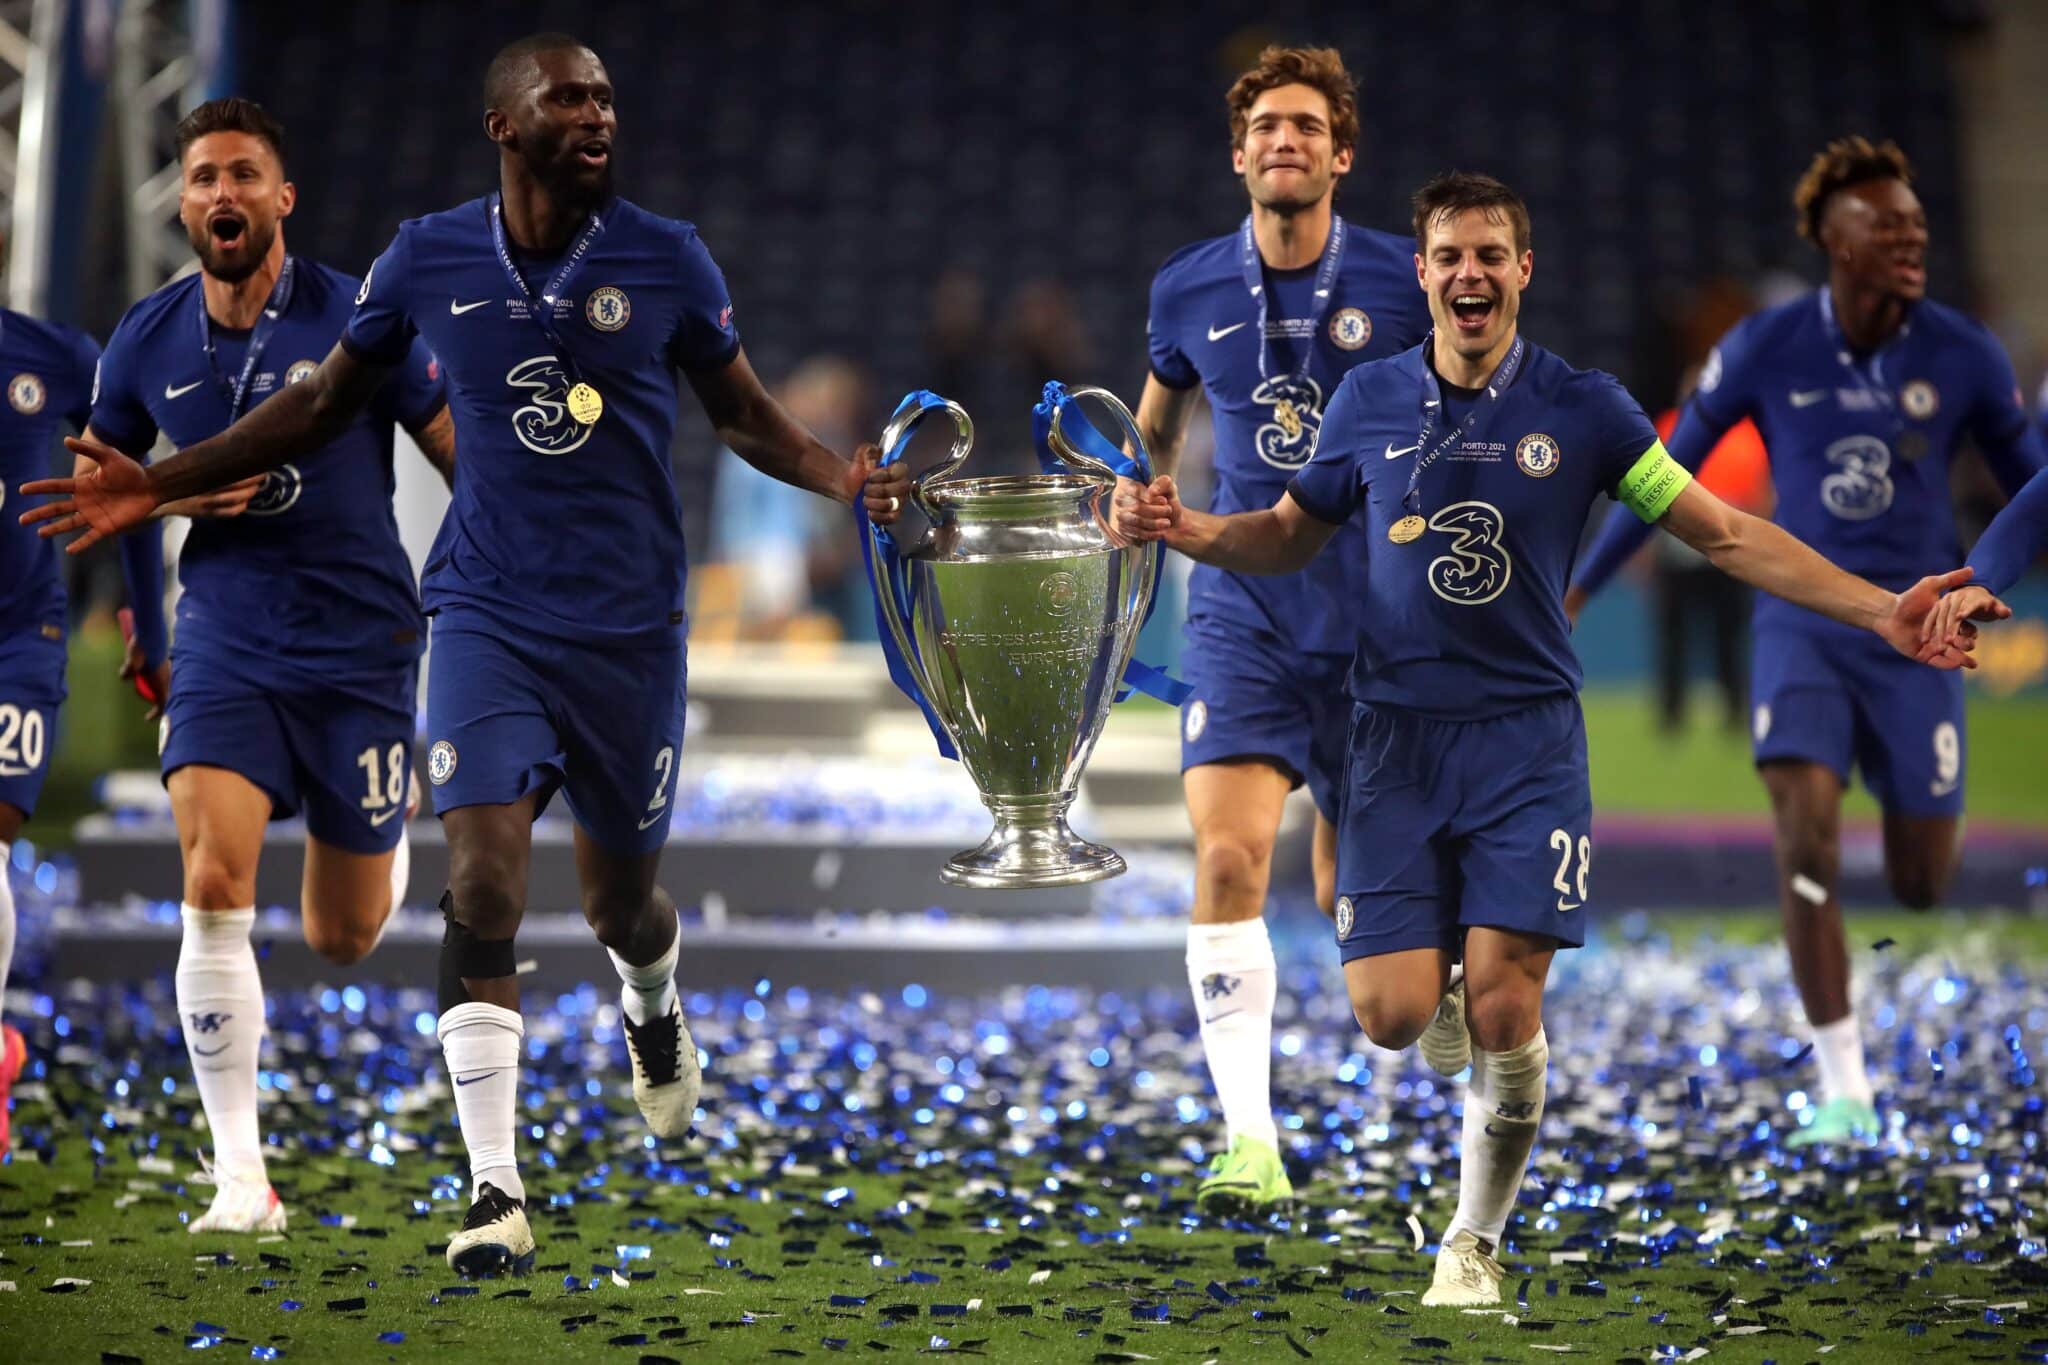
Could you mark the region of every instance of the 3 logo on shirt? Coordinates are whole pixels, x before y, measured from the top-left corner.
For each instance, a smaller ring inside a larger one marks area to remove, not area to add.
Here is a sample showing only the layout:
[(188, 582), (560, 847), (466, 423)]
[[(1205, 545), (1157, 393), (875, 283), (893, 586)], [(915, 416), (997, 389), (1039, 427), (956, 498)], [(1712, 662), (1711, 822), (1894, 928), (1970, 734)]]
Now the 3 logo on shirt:
[(1888, 473), (1891, 453), (1884, 441), (1872, 434), (1856, 434), (1834, 442), (1824, 452), (1824, 459), (1838, 469), (1821, 480), (1822, 503), (1831, 514), (1846, 520), (1858, 521), (1871, 519), (1887, 511), (1893, 501), (1894, 487)]
[(46, 389), (40, 377), (32, 373), (23, 373), (15, 376), (9, 381), (7, 390), (9, 401), (15, 410), (25, 415), (32, 415), (42, 410), (47, 398)]
[(1445, 507), (1429, 518), (1429, 529), (1457, 536), (1446, 553), (1435, 558), (1427, 568), (1429, 586), (1443, 599), (1461, 605), (1479, 605), (1496, 599), (1510, 582), (1512, 561), (1501, 542), (1504, 538), (1504, 519), (1498, 508), (1481, 501), (1465, 501)]
[(268, 472), (253, 498), (245, 509), (245, 514), (251, 516), (273, 516), (283, 513), (296, 504), (303, 490), (303, 477), (294, 465), (286, 464)]
[(1271, 407), (1270, 418), (1255, 431), (1255, 447), (1262, 461), (1289, 472), (1304, 467), (1313, 456), (1322, 418), (1320, 388), (1312, 378), (1289, 376), (1272, 377), (1262, 381), (1252, 393), (1252, 401)]
[(577, 449), (596, 427), (575, 421), (565, 402), (572, 382), (562, 364), (553, 354), (535, 355), (514, 365), (505, 378), (509, 386), (525, 392), (528, 400), (512, 413), (512, 423), (518, 440), (531, 451), (543, 454), (563, 454)]
[(1351, 306), (1337, 310), (1333, 315), (1328, 328), (1331, 341), (1340, 348), (1349, 351), (1358, 350), (1368, 343), (1372, 334), (1371, 318), (1362, 310)]

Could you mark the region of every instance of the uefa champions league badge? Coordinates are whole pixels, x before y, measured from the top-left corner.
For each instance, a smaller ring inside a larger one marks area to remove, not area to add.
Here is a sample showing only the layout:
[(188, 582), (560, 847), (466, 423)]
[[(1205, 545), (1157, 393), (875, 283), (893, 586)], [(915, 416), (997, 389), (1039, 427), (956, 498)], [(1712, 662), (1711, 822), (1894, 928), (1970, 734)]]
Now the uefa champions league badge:
[(1908, 416), (1916, 420), (1924, 421), (1932, 417), (1939, 409), (1939, 395), (1934, 385), (1926, 380), (1913, 380), (1902, 386), (1899, 395), (1900, 406)]
[(623, 328), (630, 319), (630, 302), (624, 291), (612, 286), (603, 286), (593, 291), (586, 300), (585, 317), (592, 327), (605, 332), (616, 332)]
[(1187, 741), (1191, 742), (1199, 738), (1206, 726), (1207, 712), (1205, 703), (1198, 698), (1187, 704), (1184, 725), (1184, 734)]
[(32, 373), (21, 373), (9, 380), (7, 392), (10, 403), (16, 411), (25, 415), (33, 415), (44, 407), (47, 396), (45, 386), (39, 376)]
[(1336, 902), (1334, 915), (1336, 935), (1341, 940), (1348, 938), (1354, 923), (1354, 907), (1349, 897), (1340, 897)]
[(1371, 318), (1362, 310), (1352, 306), (1335, 311), (1327, 328), (1331, 341), (1340, 348), (1349, 351), (1358, 350), (1368, 343), (1372, 334)]
[(1525, 474), (1538, 478), (1546, 477), (1557, 469), (1560, 458), (1559, 447), (1552, 437), (1542, 433), (1531, 433), (1523, 437), (1518, 443), (1516, 449), (1516, 462)]
[(430, 780), (436, 786), (443, 785), (451, 778), (457, 767), (457, 753), (453, 744), (445, 739), (434, 743), (429, 752), (428, 769)]

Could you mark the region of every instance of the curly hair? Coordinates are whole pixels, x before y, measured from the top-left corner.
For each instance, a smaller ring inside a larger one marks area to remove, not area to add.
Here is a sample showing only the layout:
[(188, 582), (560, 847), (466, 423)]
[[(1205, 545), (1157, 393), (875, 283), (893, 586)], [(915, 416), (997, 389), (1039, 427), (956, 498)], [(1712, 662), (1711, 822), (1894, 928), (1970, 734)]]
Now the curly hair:
[(1303, 84), (1323, 94), (1329, 105), (1332, 140), (1337, 151), (1354, 149), (1360, 131), (1355, 91), (1357, 83), (1345, 66), (1341, 55), (1335, 48), (1291, 48), (1274, 45), (1263, 48), (1255, 65), (1238, 77), (1227, 93), (1232, 148), (1243, 147), (1252, 106), (1263, 92), (1291, 84)]
[(1914, 177), (1911, 163), (1901, 148), (1890, 139), (1874, 144), (1862, 135), (1835, 139), (1814, 157), (1794, 188), (1793, 197), (1799, 235), (1818, 247), (1822, 221), (1829, 201), (1837, 191), (1873, 181), (1897, 180), (1910, 185)]

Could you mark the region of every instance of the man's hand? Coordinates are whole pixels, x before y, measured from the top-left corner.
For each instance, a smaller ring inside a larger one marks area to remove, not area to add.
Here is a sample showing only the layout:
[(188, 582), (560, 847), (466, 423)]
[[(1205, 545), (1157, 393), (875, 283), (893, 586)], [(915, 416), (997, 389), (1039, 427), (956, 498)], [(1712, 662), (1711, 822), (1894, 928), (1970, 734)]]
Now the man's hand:
[(1873, 629), (1899, 652), (1938, 669), (1974, 668), (1978, 665), (1971, 653), (1976, 643), (1976, 626), (1966, 619), (1959, 619), (1951, 630), (1930, 624), (1945, 591), (1962, 587), (1974, 572), (1966, 567), (1945, 574), (1928, 576), (1896, 596), (1890, 611)]
[(1128, 542), (1139, 543), (1163, 539), (1173, 527), (1180, 523), (1182, 508), (1172, 476), (1159, 475), (1148, 486), (1123, 478), (1118, 478), (1113, 498), (1112, 526), (1116, 534)]
[(1923, 642), (1959, 634), (1965, 622), (1994, 621), (2009, 618), (2012, 614), (2011, 608), (1985, 588), (1971, 584), (1950, 592), (1941, 598), (1934, 610), (1929, 613), (1923, 626)]
[(1578, 619), (1589, 598), (1589, 594), (1584, 588), (1574, 584), (1567, 589), (1563, 599), (1563, 609), (1567, 617), (1568, 626), (1575, 628)]
[(153, 668), (148, 665), (142, 648), (135, 635), (132, 609), (123, 606), (116, 615), (124, 639), (125, 656), (119, 675), (122, 680), (130, 682), (139, 696), (149, 705), (145, 720), (153, 722), (162, 717), (167, 701), (170, 683), (170, 670), (168, 660), (161, 661)]
[(870, 522), (887, 527), (899, 519), (903, 502), (909, 496), (911, 481), (907, 466), (901, 460), (886, 466), (880, 464), (882, 449), (873, 443), (865, 443), (857, 448), (849, 465), (844, 486), (850, 500), (857, 497), (863, 499)]
[(261, 474), (211, 492), (166, 503), (157, 508), (155, 514), (160, 517), (178, 515), (194, 518), (232, 518), (244, 512), (269, 475)]
[(67, 436), (66, 447), (97, 466), (89, 473), (78, 477), (35, 480), (20, 485), (20, 493), (52, 495), (54, 500), (29, 509), (20, 516), (21, 525), (39, 525), (38, 534), (47, 538), (74, 531), (81, 532), (66, 548), (69, 553), (77, 554), (101, 540), (119, 534), (146, 521), (158, 505), (144, 466), (105, 444)]

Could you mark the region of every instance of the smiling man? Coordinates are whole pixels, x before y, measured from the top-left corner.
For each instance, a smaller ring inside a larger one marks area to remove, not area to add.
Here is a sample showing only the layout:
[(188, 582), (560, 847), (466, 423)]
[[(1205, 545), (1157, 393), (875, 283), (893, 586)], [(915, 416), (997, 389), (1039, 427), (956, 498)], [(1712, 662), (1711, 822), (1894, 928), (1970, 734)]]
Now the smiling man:
[[(2011, 497), (2048, 458), (2039, 433), (2026, 419), (2011, 364), (1987, 327), (1926, 297), (1927, 222), (1906, 156), (1896, 145), (1851, 137), (1834, 142), (1815, 157), (1793, 193), (1800, 233), (1828, 257), (1827, 286), (1740, 322), (1713, 351), (1670, 442), (1674, 459), (1696, 470), (1730, 426), (1753, 418), (1769, 449), (1780, 524), (1858, 573), (1894, 589), (1961, 557), (1949, 488), (1950, 463), (1963, 446), (1975, 444)], [(1884, 860), (1894, 897), (1911, 908), (1928, 909), (1942, 896), (1958, 860), (1966, 773), (1964, 695), (1960, 677), (1918, 669), (1871, 639), (1784, 601), (1763, 597), (1755, 603), (1752, 673), (1754, 759), (1773, 808), (1783, 925), (1794, 977), (1812, 1030), (1821, 1099), (1787, 1143), (1875, 1141), (1882, 1129), (1850, 999), (1849, 962), (1838, 894), (1840, 806), (1853, 768), (1883, 807)], [(1648, 533), (1617, 511), (1588, 555), (1566, 604), (1574, 615)]]
[[(256, 1110), (265, 1000), (250, 937), (265, 824), (302, 811), (307, 831), (301, 910), (307, 942), (335, 963), (353, 963), (368, 953), (404, 892), (417, 667), (425, 626), (393, 513), (393, 423), (403, 424), (446, 477), (455, 451), (443, 384), (430, 352), (417, 343), (397, 357), (399, 376), (367, 410), (287, 465), (222, 493), (160, 508), (196, 517), (183, 548), (175, 649), (166, 654), (160, 537), (134, 536), (121, 546), (139, 627), (127, 663), (164, 713), (161, 762), (183, 853), (183, 933), (175, 980), (179, 1014), (215, 1151), (212, 1207), (189, 1225), (192, 1233), (282, 1231), (287, 1215), (268, 1181)], [(348, 322), (359, 281), (287, 251), (283, 226), (298, 202), (284, 163), (284, 131), (259, 104), (229, 97), (198, 106), (180, 122), (181, 219), (201, 268), (134, 305), (113, 333), (99, 367), (86, 440), (144, 456), (161, 432), (179, 447), (201, 442), (306, 380)]]
[[(1327, 397), (1353, 365), (1412, 347), (1427, 328), (1427, 310), (1411, 284), (1406, 239), (1348, 224), (1333, 211), (1338, 183), (1353, 167), (1359, 130), (1353, 81), (1336, 50), (1269, 48), (1227, 93), (1234, 170), (1249, 194), (1249, 213), (1236, 232), (1187, 246), (1164, 262), (1152, 286), (1149, 330), (1151, 370), (1136, 416), (1159, 473), (1173, 474), (1198, 391), (1208, 396), (1215, 432), (1215, 511), (1226, 513), (1269, 506), (1313, 452)], [(1318, 809), (1314, 856), (1318, 899), (1327, 914), (1333, 903), (1336, 800), (1348, 713), (1342, 683), (1355, 630), (1341, 556), (1284, 579), (1260, 579), (1200, 566), (1192, 581), (1182, 669), (1194, 692), (1182, 712), (1184, 787), (1196, 844), (1197, 875), (1186, 961), (1228, 1142), (1197, 1191), (1200, 1207), (1218, 1213), (1259, 1214), (1290, 1195), (1271, 1107), (1270, 1073), (1277, 970), (1263, 914), (1283, 800), (1306, 782)]]
[(1182, 509), (1169, 476), (1118, 511), (1119, 529), (1135, 538), (1160, 537), (1197, 560), (1248, 573), (1296, 573), (1363, 509), (1366, 533), (1345, 542), (1364, 595), (1355, 618), (1349, 745), (1338, 833), (1336, 937), (1357, 1022), (1379, 1046), (1404, 1049), (1438, 1018), (1453, 964), (1463, 957), (1471, 1075), (1465, 1098), (1458, 1209), (1443, 1239), (1425, 1306), (1484, 1306), (1498, 1302), (1499, 1251), (1544, 1109), (1548, 1052), (1540, 1005), (1553, 953), (1583, 942), (1589, 886), (1591, 805), (1577, 667), (1561, 602), (1579, 531), (1593, 501), (1605, 491), (1700, 550), (1727, 573), (1881, 636), (1904, 653), (1954, 668), (1967, 657), (1958, 642), (1920, 640), (1940, 589), (1964, 581), (1966, 570), (1895, 595), (1839, 570), (1778, 528), (1723, 505), (1669, 458), (1648, 418), (1610, 375), (1575, 368), (1518, 335), (1519, 300), (1533, 273), (1529, 218), (1520, 197), (1492, 177), (1452, 173), (1416, 192), (1414, 270), (1435, 324), (1424, 345), (1350, 371), (1332, 399), (1314, 457), (1270, 509), (1221, 517)]
[(681, 512), (669, 457), (677, 415), (676, 374), (686, 377), (725, 445), (772, 476), (844, 503), (861, 496), (876, 522), (894, 521), (909, 483), (904, 466), (876, 472), (877, 449), (863, 445), (851, 461), (822, 445), (766, 393), (742, 351), (723, 277), (691, 224), (657, 216), (612, 193), (612, 159), (617, 128), (613, 89), (597, 54), (566, 34), (542, 33), (506, 45), (485, 73), (483, 129), (497, 151), (499, 191), (403, 225), (364, 283), (343, 339), (310, 376), (227, 431), (145, 472), (108, 448), (74, 444), (102, 464), (93, 476), (36, 485), (67, 496), (39, 510), (51, 533), (90, 527), (72, 549), (140, 523), (158, 503), (232, 483), (317, 446), (358, 412), (419, 336), (431, 344), (447, 374), (463, 444), (451, 507), (425, 567), (423, 597), (435, 624), (427, 706), (430, 782), (451, 855), (439, 986), (439, 1030), (473, 1176), (473, 1203), (446, 1251), (462, 1275), (530, 1267), (534, 1247), (515, 1150), (521, 1044), (514, 938), (524, 912), (532, 823), (559, 789), (572, 811), (584, 914), (618, 969), (635, 1099), (656, 1136), (677, 1139), (691, 1129), (700, 1087), (698, 1059), (675, 989), (680, 926), (655, 877), (668, 831), (684, 729), (684, 559)]

